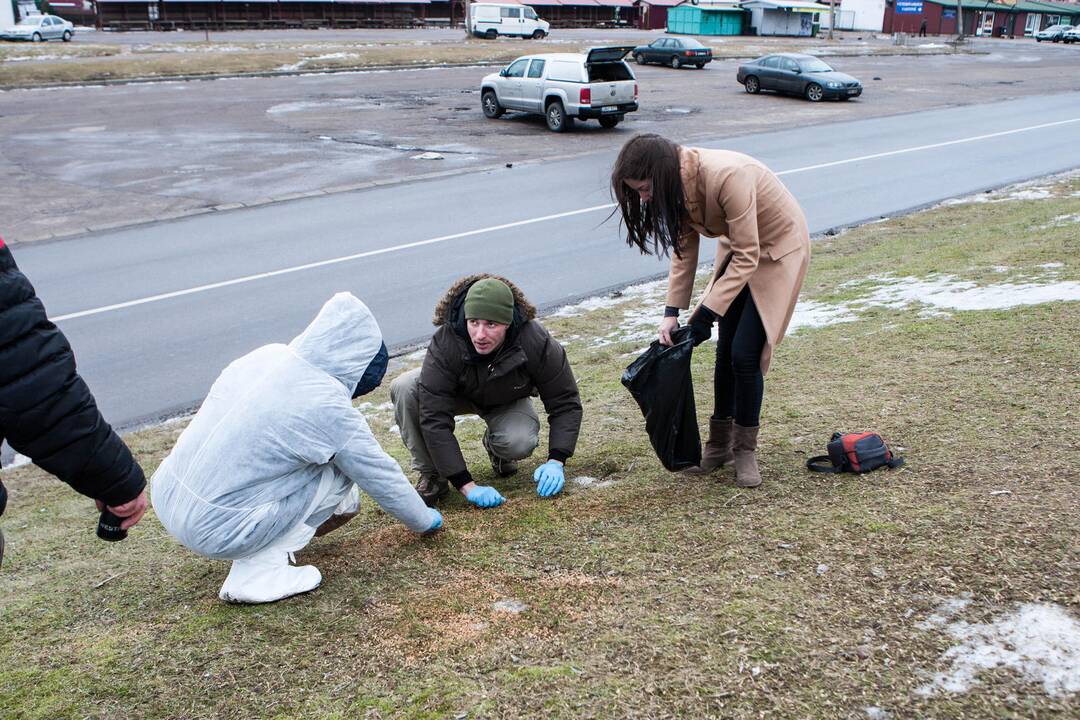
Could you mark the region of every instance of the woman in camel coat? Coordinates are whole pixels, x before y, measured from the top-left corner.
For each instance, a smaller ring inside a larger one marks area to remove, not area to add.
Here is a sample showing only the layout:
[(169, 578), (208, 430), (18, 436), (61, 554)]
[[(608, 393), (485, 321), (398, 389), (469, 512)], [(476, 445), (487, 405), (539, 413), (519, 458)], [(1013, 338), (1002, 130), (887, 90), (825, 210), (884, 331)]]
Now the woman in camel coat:
[(713, 323), (719, 322), (714, 394), (715, 405), (701, 466), (689, 472), (706, 473), (734, 461), (738, 486), (755, 487), (761, 482), (755, 454), (764, 381), (775, 348), (784, 337), (810, 260), (809, 230), (801, 207), (775, 174), (754, 158), (731, 151), (682, 147), (657, 135), (649, 134), (632, 137), (622, 148), (612, 172), (612, 187), (627, 234), (627, 243), (646, 254), (671, 255), (666, 313), (659, 329), (660, 342), (671, 345), (670, 332), (678, 327), (679, 310), (689, 308), (698, 262), (701, 235), (717, 239), (716, 260), (711, 279), (689, 321), (696, 345), (711, 337)]

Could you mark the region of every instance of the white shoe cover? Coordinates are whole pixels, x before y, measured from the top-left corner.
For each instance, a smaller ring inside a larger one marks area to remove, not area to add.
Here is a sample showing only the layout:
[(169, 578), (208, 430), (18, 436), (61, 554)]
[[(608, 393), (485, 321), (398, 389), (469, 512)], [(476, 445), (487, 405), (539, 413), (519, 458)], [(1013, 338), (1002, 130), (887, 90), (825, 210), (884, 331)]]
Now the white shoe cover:
[(272, 602), (313, 590), (321, 584), (322, 576), (318, 569), (311, 565), (296, 567), (289, 564), (290, 553), (274, 548), (269, 548), (249, 558), (233, 561), (229, 574), (219, 592), (219, 597), (225, 602), (254, 604)]

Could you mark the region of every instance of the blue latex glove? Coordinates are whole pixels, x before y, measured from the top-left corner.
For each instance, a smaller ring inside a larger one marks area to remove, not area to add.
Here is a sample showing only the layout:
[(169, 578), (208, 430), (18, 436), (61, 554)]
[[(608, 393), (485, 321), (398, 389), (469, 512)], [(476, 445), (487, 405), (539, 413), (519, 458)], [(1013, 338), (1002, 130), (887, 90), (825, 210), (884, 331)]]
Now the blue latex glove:
[(431, 519), (431, 524), (424, 534), (432, 534), (441, 528), (443, 524), (443, 518), (440, 512), (434, 508), (429, 508)]
[(549, 460), (535, 470), (533, 478), (537, 485), (537, 492), (539, 496), (544, 497), (552, 496), (557, 494), (562, 490), (565, 481), (563, 464), (555, 460)]
[(500, 506), (506, 499), (494, 488), (489, 486), (481, 486), (477, 485), (470, 490), (466, 496), (467, 500), (471, 502), (478, 507), (483, 508), (488, 508)]

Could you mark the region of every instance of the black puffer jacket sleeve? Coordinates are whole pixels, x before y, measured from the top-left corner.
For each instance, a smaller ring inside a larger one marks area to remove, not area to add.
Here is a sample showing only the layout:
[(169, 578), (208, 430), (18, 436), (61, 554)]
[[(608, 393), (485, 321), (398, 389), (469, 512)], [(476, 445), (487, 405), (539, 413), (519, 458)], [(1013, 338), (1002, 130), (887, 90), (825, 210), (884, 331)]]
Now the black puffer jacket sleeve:
[(137, 497), (146, 485), (143, 472), (128, 448), (102, 416), (88, 387), (77, 372), (74, 354), (65, 336), (48, 318), (44, 307), (26, 276), (19, 270), (9, 249), (0, 241), (0, 433), (15, 451), (27, 456), (37, 465), (72, 486), (76, 491), (112, 506), (120, 505)]
[(453, 332), (449, 326), (443, 326), (436, 331), (429, 346), (421, 370), (419, 384), (420, 427), (432, 461), (443, 478), (462, 477), (462, 473), (467, 473), (467, 466), (455, 435), (455, 412), (458, 402), (456, 395), (458, 380), (462, 370), (460, 363), (460, 352), (455, 351)]
[(578, 388), (565, 350), (537, 320), (530, 323), (528, 330), (530, 347), (527, 351), (530, 361), (530, 371), (547, 414), (549, 423), (549, 455), (563, 462), (574, 453), (581, 425), (583, 412)]

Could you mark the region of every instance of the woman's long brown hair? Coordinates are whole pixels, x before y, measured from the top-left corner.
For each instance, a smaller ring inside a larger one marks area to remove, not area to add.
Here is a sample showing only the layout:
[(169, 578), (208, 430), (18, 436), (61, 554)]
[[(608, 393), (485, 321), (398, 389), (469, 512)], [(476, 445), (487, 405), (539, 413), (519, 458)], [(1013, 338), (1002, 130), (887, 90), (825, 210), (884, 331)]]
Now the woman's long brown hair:
[[(664, 257), (671, 253), (681, 258), (680, 240), (685, 210), (679, 156), (679, 146), (657, 134), (639, 134), (627, 141), (620, 152), (612, 170), (611, 189), (627, 233), (627, 244), (638, 249), (644, 255), (655, 254)], [(637, 191), (625, 184), (627, 180), (650, 180), (652, 184), (651, 200), (643, 204)]]

